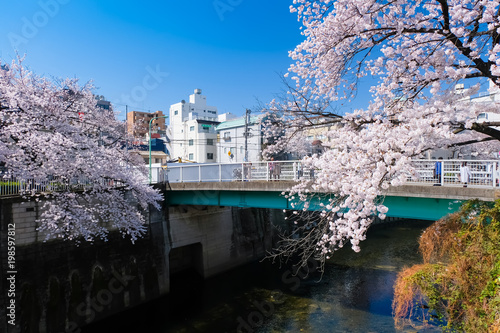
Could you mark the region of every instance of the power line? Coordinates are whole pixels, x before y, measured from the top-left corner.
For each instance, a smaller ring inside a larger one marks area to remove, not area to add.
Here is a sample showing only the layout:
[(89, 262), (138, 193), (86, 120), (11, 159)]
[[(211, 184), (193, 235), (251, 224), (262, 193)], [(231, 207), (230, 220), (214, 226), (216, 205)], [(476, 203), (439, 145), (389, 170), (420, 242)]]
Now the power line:
[(135, 111), (139, 111), (144, 112), (151, 113), (151, 109), (146, 109), (139, 107), (133, 106), (126, 104), (117, 103), (111, 102), (114, 107), (116, 105), (121, 106), (125, 106), (126, 108), (130, 108), (134, 110)]

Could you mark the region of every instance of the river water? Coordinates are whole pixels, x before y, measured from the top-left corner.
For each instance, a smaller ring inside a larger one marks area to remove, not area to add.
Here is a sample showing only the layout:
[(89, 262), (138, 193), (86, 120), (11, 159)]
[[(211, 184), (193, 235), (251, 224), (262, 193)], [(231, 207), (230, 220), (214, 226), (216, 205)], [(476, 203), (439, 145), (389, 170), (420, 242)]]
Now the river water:
[[(362, 242), (360, 253), (354, 253), (349, 247), (337, 252), (327, 264), (323, 276), (314, 273), (314, 263), (310, 265), (311, 273), (305, 280), (293, 275), (290, 269), (266, 262), (249, 264), (205, 281), (198, 280), (191, 275), (181, 275), (172, 280), (172, 289), (177, 291), (168, 296), (87, 327), (83, 332), (142, 332), (155, 333), (242, 332), (247, 333), (312, 332), (441, 332), (436, 327), (410, 327), (396, 331), (392, 315), (393, 285), (398, 272), (404, 267), (421, 262), (417, 242), (419, 235), (429, 223), (425, 222), (410, 221), (387, 227), (375, 227), (369, 231), (366, 241)], [(304, 276), (306, 272), (302, 270), (298, 276)]]

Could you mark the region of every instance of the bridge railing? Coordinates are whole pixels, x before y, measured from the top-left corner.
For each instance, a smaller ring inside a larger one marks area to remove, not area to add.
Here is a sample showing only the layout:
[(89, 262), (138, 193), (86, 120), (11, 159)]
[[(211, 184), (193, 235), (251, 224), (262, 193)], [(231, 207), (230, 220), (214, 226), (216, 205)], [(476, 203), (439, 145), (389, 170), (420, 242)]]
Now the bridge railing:
[[(170, 164), (166, 167), (153, 169), (154, 179), (161, 181), (168, 181), (172, 183), (185, 182), (218, 182), (241, 181), (297, 181), (305, 179), (313, 179), (317, 170), (307, 168), (299, 161), (260, 161), (258, 162), (228, 163), (200, 164)], [(495, 160), (412, 160), (416, 172), (408, 175), (407, 182), (411, 184), (448, 186), (459, 186), (464, 185), (464, 181), (461, 177), (460, 167), (464, 164), (468, 166), (470, 177), (467, 182), (467, 186), (486, 187), (493, 187), (498, 186), (500, 175), (500, 162)], [(438, 168), (437, 163), (441, 164)]]
[(178, 164), (168, 165), (166, 170), (155, 170), (158, 172), (157, 179), (167, 180), (170, 182), (217, 182), (240, 181), (274, 181), (283, 180), (296, 181), (303, 178), (310, 178), (314, 173), (310, 170), (303, 170), (300, 161), (273, 161), (271, 162), (255, 162), (233, 163), (205, 164)]
[[(75, 177), (71, 179), (67, 179), (60, 177), (47, 177), (47, 179), (27, 179), (11, 177), (0, 177), (0, 197), (19, 195), (32, 195), (38, 193), (44, 193), (66, 191), (81, 191), (95, 186), (96, 182), (83, 177)], [(108, 187), (119, 187), (124, 185), (119, 182), (110, 179), (108, 180), (102, 179), (99, 184)]]
[[(173, 183), (184, 182), (219, 182), (242, 181), (295, 181), (313, 179), (317, 170), (307, 168), (299, 161), (261, 161), (257, 162), (200, 164), (170, 164), (166, 167), (157, 164), (152, 167), (152, 183), (168, 181)], [(500, 162), (495, 160), (412, 160), (416, 173), (409, 174), (407, 180), (408, 184), (421, 185), (461, 186), (465, 183), (461, 176), (460, 168), (465, 162), (470, 172), (470, 177), (466, 185), (477, 187), (499, 187), (500, 173)], [(96, 185), (87, 179), (80, 178), (68, 179), (63, 179), (55, 177), (49, 177), (45, 180), (21, 179), (0, 177), (0, 197), (24, 194), (30, 195), (35, 193), (60, 191), (65, 190), (83, 190)], [(112, 180), (104, 180), (102, 185), (109, 186), (123, 186)], [(439, 169), (435, 163), (441, 163)]]
[[(499, 162), (494, 160), (414, 160), (413, 163), (418, 174), (409, 176), (408, 183), (420, 183), (446, 186), (463, 185), (467, 181), (467, 185), (473, 186), (490, 187), (496, 187), (499, 183), (500, 173)], [(467, 166), (470, 173), (468, 179), (462, 179), (461, 171), (460, 170), (463, 165)], [(441, 163), (441, 167), (437, 168), (437, 163)], [(438, 168), (442, 171), (437, 172)]]

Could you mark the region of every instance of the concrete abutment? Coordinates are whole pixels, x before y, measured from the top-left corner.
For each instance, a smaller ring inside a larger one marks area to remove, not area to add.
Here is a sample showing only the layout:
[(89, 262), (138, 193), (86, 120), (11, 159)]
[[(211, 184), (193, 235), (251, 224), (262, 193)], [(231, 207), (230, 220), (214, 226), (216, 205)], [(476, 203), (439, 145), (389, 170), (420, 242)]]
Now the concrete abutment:
[[(272, 246), (272, 222), (283, 222), (283, 212), (266, 209), (198, 206), (180, 206), (166, 207), (161, 211), (151, 210), (148, 216), (148, 233), (133, 244), (116, 231), (111, 231), (107, 242), (98, 240), (91, 244), (83, 242), (79, 245), (69, 241), (53, 240), (44, 242), (45, 235), (37, 231), (37, 219), (42, 203), (15, 198), (0, 200), (0, 251), (2, 266), (0, 288), (3, 292), (0, 298), (0, 315), (3, 319), (0, 330), (4, 332), (78, 332), (79, 328), (98, 320), (168, 294), (171, 290), (171, 276), (186, 269), (192, 269), (204, 279), (262, 258)], [(6, 295), (9, 288), (7, 279), (8, 249), (8, 224), (15, 225), (15, 270), (15, 326), (8, 324), (7, 307), (11, 299)]]

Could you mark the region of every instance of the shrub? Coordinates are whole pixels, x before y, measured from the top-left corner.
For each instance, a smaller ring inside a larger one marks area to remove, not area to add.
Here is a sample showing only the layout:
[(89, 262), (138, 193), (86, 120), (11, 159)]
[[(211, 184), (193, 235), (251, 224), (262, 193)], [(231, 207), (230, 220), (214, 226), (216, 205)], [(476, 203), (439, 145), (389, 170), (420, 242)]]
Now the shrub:
[(424, 263), (403, 270), (398, 276), (395, 286), (393, 310), (396, 325), (399, 329), (416, 319), (441, 325), (448, 331), (489, 332), (500, 332), (500, 199), (493, 203), (487, 203), (474, 200), (464, 204), (459, 212), (448, 216), (436, 222), (424, 231), (419, 241), (419, 247)]

